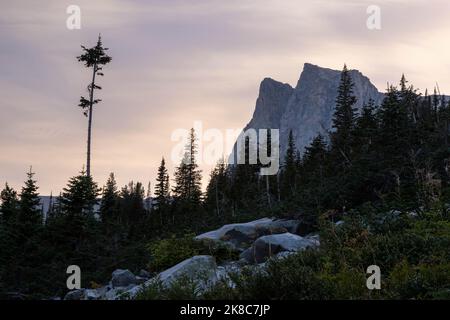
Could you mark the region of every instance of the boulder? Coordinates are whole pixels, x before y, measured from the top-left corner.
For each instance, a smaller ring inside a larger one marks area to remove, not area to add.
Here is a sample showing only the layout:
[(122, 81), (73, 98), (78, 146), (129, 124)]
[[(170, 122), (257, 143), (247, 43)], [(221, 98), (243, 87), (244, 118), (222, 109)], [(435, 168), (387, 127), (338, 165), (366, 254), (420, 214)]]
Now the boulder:
[(419, 215), (416, 211), (411, 211), (407, 213), (408, 217), (412, 218), (416, 218), (420, 216)]
[(344, 224), (344, 221), (342, 220), (340, 220), (335, 223), (335, 227), (338, 227)]
[(78, 289), (70, 291), (65, 295), (64, 300), (80, 300), (84, 299), (85, 293), (85, 289)]
[(317, 234), (310, 234), (305, 237), (305, 239), (306, 239), (310, 241), (316, 246), (320, 246), (320, 236)]
[(168, 286), (174, 281), (183, 277), (196, 281), (198, 281), (200, 286), (204, 288), (208, 286), (216, 281), (216, 271), (217, 265), (214, 257), (206, 255), (199, 255), (185, 260), (178, 264), (162, 272), (158, 276), (159, 280), (161, 281), (163, 285)]
[(145, 282), (149, 279), (148, 278), (144, 278), (139, 276), (136, 276), (135, 279), (136, 279), (135, 283), (138, 284), (140, 284)]
[(223, 226), (219, 229), (204, 233), (194, 238), (200, 240), (204, 239), (211, 240), (223, 240), (224, 237), (229, 231), (234, 230), (247, 236), (250, 237), (254, 236), (257, 228), (261, 228), (267, 226), (273, 222), (273, 220), (268, 218), (263, 218), (261, 219), (245, 223), (228, 224)]
[(133, 273), (128, 270), (118, 269), (112, 273), (112, 278), (111, 282), (113, 287), (115, 288), (120, 287), (126, 287), (132, 284), (136, 284), (136, 278)]
[(278, 253), (273, 257), (276, 259), (283, 259), (288, 257), (296, 253), (297, 252), (291, 251), (282, 251)]
[(274, 232), (278, 229), (282, 229), (286, 230), (284, 232), (294, 233), (293, 234), (297, 233), (298, 228), (300, 224), (300, 220), (291, 220), (282, 219), (278, 220), (274, 220), (270, 225), (270, 228), (273, 234), (274, 233), (280, 233), (278, 232)]
[(248, 247), (255, 241), (258, 236), (258, 232), (255, 228), (248, 226), (236, 226), (236, 227), (226, 232), (224, 236), (220, 239), (233, 245), (231, 247), (236, 249)]
[(292, 252), (303, 250), (309, 247), (314, 247), (318, 245), (315, 240), (289, 233), (285, 233), (281, 234), (277, 234), (264, 236), (257, 239), (250, 248), (244, 251), (241, 255), (241, 257), (250, 263), (262, 263), (270, 257), (275, 255), (280, 252), (285, 251), (294, 251)]
[(230, 224), (222, 226), (222, 227), (216, 230), (205, 233), (198, 236), (194, 239), (201, 240), (206, 240), (220, 242), (224, 243), (225, 245), (229, 245), (234, 249), (242, 251), (247, 248), (258, 238), (265, 235), (284, 233), (288, 232), (292, 233), (296, 233), (300, 223), (298, 220), (289, 220), (283, 219), (277, 220), (266, 218), (261, 219), (245, 223)]
[(160, 281), (163, 286), (169, 287), (174, 281), (182, 279), (187, 279), (195, 281), (198, 285), (198, 289), (203, 290), (208, 288), (217, 282), (219, 278), (218, 275), (217, 265), (214, 257), (206, 255), (198, 255), (185, 260), (174, 266), (158, 274), (158, 276), (147, 281), (144, 284), (130, 288), (129, 290), (118, 296), (114, 297), (114, 299), (121, 299), (123, 296), (129, 299), (135, 297), (144, 287), (152, 285), (157, 281)]
[(147, 271), (143, 269), (142, 268), (139, 272), (139, 277), (143, 278), (147, 278), (147, 279), (151, 277), (151, 276), (150, 272)]
[(84, 299), (87, 300), (97, 300), (101, 299), (106, 291), (106, 289), (104, 293), (103, 290), (95, 289), (86, 289), (84, 295)]
[[(126, 300), (135, 297), (138, 292), (138, 291), (142, 289), (143, 284), (138, 285), (134, 284), (131, 284), (125, 287), (121, 287), (113, 288), (105, 293), (104, 298), (104, 299), (109, 300)], [(132, 295), (129, 293), (132, 292), (136, 289), (136, 292)]]

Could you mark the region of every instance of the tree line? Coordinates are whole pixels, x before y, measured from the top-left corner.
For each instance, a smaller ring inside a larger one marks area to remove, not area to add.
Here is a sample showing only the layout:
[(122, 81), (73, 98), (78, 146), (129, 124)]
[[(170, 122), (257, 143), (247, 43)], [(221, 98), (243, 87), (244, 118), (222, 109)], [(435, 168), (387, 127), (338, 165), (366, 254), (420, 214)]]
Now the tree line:
[(438, 200), (448, 198), (449, 168), (450, 101), (435, 90), (433, 94), (421, 94), (402, 76), (398, 86), (390, 85), (381, 104), (376, 106), (373, 100), (365, 101), (361, 111), (356, 108), (356, 98), (353, 92), (354, 84), (346, 66), (344, 66), (337, 94), (335, 111), (332, 122), (332, 130), (326, 134), (318, 134), (304, 150), (297, 150), (291, 130), (287, 143), (288, 147), (278, 174), (270, 177), (263, 177), (258, 174), (260, 165), (227, 166), (222, 162), (213, 170), (206, 194), (205, 203), (207, 209), (225, 221), (234, 216), (257, 211), (265, 214), (300, 217), (305, 223), (305, 227), (312, 230), (317, 229), (319, 217), (336, 218), (355, 207), (369, 202), (380, 207), (395, 207), (406, 210), (426, 210)]
[(264, 216), (293, 217), (301, 219), (306, 232), (318, 230), (320, 218), (333, 219), (368, 202), (375, 206), (422, 211), (448, 198), (449, 175), (448, 171), (450, 104), (445, 97), (437, 93), (421, 95), (403, 76), (398, 86), (389, 86), (382, 104), (378, 106), (368, 100), (361, 110), (357, 111), (352, 79), (344, 66), (338, 91), (332, 131), (325, 135), (318, 134), (304, 150), (298, 150), (291, 131), (287, 140), (288, 147), (278, 174), (273, 176), (260, 176), (261, 164), (227, 165), (222, 159), (213, 170), (205, 192), (201, 191), (201, 173), (196, 160), (197, 150), (195, 133), (193, 128), (182, 160), (170, 179), (164, 157), (158, 169), (152, 202), (148, 205), (150, 192), (139, 182), (132, 182), (119, 189), (112, 172), (102, 189), (85, 170), (70, 179), (60, 195), (54, 198), (45, 215), (41, 207), (37, 184), (31, 169), (20, 193), (6, 184), (1, 192), (0, 221), (0, 296), (8, 298), (45, 298), (65, 293), (66, 267), (73, 264), (81, 266), (83, 286), (90, 287), (108, 280), (113, 269), (126, 268), (137, 270), (146, 266), (153, 256), (148, 247), (154, 240), (191, 233), (198, 233), (231, 222), (243, 221)]

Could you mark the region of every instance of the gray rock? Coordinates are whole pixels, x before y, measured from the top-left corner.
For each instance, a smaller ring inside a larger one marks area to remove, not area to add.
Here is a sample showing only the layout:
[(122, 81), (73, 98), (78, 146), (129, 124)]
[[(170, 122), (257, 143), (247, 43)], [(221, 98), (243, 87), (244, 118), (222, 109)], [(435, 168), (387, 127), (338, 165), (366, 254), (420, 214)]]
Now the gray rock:
[(113, 287), (115, 288), (120, 287), (126, 287), (132, 284), (136, 284), (136, 278), (133, 273), (128, 270), (118, 269), (112, 273), (112, 278), (111, 282)]
[(224, 237), (229, 231), (234, 230), (251, 238), (256, 233), (256, 229), (264, 227), (272, 223), (274, 220), (267, 218), (263, 218), (261, 219), (245, 223), (227, 224), (218, 229), (196, 236), (195, 239), (200, 240), (204, 239), (213, 240), (223, 240)]
[(378, 216), (375, 220), (376, 223), (380, 225), (387, 223), (390, 223), (398, 221), (401, 217), (402, 216), (402, 212), (398, 210), (393, 210), (386, 212), (378, 215)]
[(285, 232), (287, 232), (295, 234), (300, 224), (300, 220), (291, 220), (281, 219), (279, 220), (274, 220), (270, 225), (270, 229), (271, 233), (278, 233), (276, 229), (285, 229), (284, 233)]
[(83, 300), (85, 295), (85, 289), (76, 289), (78, 290), (74, 290), (70, 291), (65, 295), (64, 300)]
[(214, 257), (205, 255), (199, 255), (185, 260), (178, 264), (160, 273), (158, 276), (163, 285), (170, 285), (174, 281), (182, 277), (186, 277), (194, 281), (198, 281), (201, 287), (205, 288), (211, 283), (216, 282), (216, 271), (217, 265)]
[(274, 258), (279, 259), (283, 259), (288, 257), (296, 253), (297, 252), (291, 251), (284, 251), (277, 253), (274, 257)]
[(87, 289), (85, 290), (84, 299), (87, 300), (98, 300), (102, 298), (102, 291), (97, 289)]
[(151, 276), (150, 272), (147, 271), (143, 269), (142, 268), (139, 272), (139, 277), (146, 278), (147, 278), (147, 279), (151, 277)]
[(245, 259), (250, 263), (262, 263), (270, 257), (275, 255), (280, 252), (285, 251), (296, 251), (303, 250), (309, 247), (313, 247), (318, 246), (316, 242), (312, 240), (296, 235), (289, 233), (282, 234), (279, 234), (264, 236), (257, 239), (250, 248), (246, 250), (241, 254), (241, 258)]
[(230, 224), (222, 226), (222, 227), (216, 230), (205, 233), (198, 236), (194, 239), (201, 240), (218, 241), (230, 246), (235, 249), (242, 250), (247, 248), (258, 238), (264, 235), (266, 235), (289, 232), (294, 233), (297, 231), (300, 221), (296, 220), (284, 220), (286, 219), (275, 220), (268, 218), (265, 218), (245, 223)]
[[(328, 131), (332, 129), (332, 120), (340, 77), (340, 70), (333, 70), (306, 63), (305, 64), (299, 80), (295, 88), (268, 78), (264, 79), (261, 83), (253, 117), (244, 129), (280, 129), (280, 155), (284, 155), (287, 148), (289, 131), (292, 130), (296, 146), (301, 152), (311, 143), (312, 139), (320, 133), (326, 136)], [(380, 93), (367, 77), (356, 70), (350, 70), (350, 75), (354, 83), (354, 93), (357, 98), (356, 108), (360, 110), (364, 103), (368, 102), (370, 98), (374, 100), (376, 104), (381, 104), (384, 94)], [(236, 145), (233, 149), (237, 155)], [(235, 159), (233, 154), (231, 159)]]
[(112, 289), (107, 291), (104, 296), (104, 299), (109, 300), (116, 300), (119, 295), (124, 292), (124, 290), (119, 288), (120, 289), (116, 289), (114, 288)]
[(149, 279), (148, 278), (144, 278), (139, 276), (136, 276), (135, 280), (136, 279), (135, 283), (138, 284), (140, 284), (145, 282)]
[(305, 239), (306, 239), (310, 241), (316, 246), (320, 246), (320, 236), (317, 234), (310, 234), (305, 237)]
[(105, 293), (105, 299), (110, 300), (126, 300), (131, 299), (136, 296), (137, 293), (143, 288), (144, 284), (145, 283), (137, 285), (138, 284), (131, 284), (125, 287), (120, 287), (114, 288), (109, 291)]
[(341, 221), (337, 221), (335, 224), (335, 227), (338, 227), (343, 225), (344, 223), (344, 221), (343, 220), (339, 220)]
[(239, 248), (251, 246), (249, 245), (254, 242), (258, 236), (257, 229), (251, 226), (237, 226), (230, 230), (225, 233), (221, 240), (229, 243), (235, 248)]
[(122, 294), (114, 297), (114, 299), (121, 299), (125, 297), (129, 299), (134, 297), (144, 288), (155, 283), (155, 281), (160, 281), (163, 286), (170, 287), (174, 281), (182, 279), (188, 279), (196, 282), (200, 291), (204, 290), (215, 284), (219, 280), (218, 275), (221, 274), (217, 272), (217, 265), (214, 257), (205, 255), (198, 255), (185, 260), (174, 266), (160, 273), (158, 276), (147, 281), (144, 284), (130, 288)]
[(415, 211), (412, 211), (407, 213), (408, 217), (412, 218), (416, 218), (420, 215)]

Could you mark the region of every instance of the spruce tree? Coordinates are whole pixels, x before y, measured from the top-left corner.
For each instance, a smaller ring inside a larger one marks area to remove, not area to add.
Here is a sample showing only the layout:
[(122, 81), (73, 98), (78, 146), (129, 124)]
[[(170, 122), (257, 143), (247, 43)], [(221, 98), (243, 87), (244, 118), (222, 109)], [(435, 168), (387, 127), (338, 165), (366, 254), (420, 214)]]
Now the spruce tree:
[(378, 126), (378, 124), (375, 112), (375, 106), (374, 102), (371, 98), (368, 103), (364, 105), (361, 111), (361, 115), (357, 119), (356, 124), (353, 135), (354, 137), (354, 144), (353, 148), (361, 152), (364, 150), (367, 151), (368, 147), (374, 143), (374, 138), (376, 137)]
[(342, 163), (350, 165), (352, 136), (351, 133), (355, 125), (356, 111), (355, 105), (357, 100), (353, 93), (354, 84), (346, 65), (345, 64), (341, 74), (340, 83), (338, 89), (338, 94), (336, 100), (336, 109), (333, 118), (332, 127), (335, 131), (331, 135), (332, 149), (337, 156), (337, 160)]
[(380, 113), (380, 125), (379, 144), (383, 149), (386, 160), (386, 164), (390, 166), (398, 166), (402, 163), (402, 159), (408, 154), (409, 140), (409, 119), (408, 112), (401, 100), (401, 96), (396, 87), (391, 86), (388, 90), (381, 106)]
[(141, 234), (142, 228), (142, 223), (146, 217), (146, 211), (144, 205), (144, 199), (145, 191), (141, 182), (136, 182), (131, 181), (129, 184), (122, 188), (120, 195), (120, 220), (123, 225), (128, 229), (128, 233), (130, 237), (136, 238)]
[(82, 108), (85, 116), (88, 117), (88, 127), (87, 150), (86, 175), (91, 176), (91, 146), (93, 106), (100, 102), (102, 99), (96, 99), (94, 95), (94, 90), (101, 90), (102, 88), (96, 84), (96, 76), (103, 76), (103, 66), (111, 62), (111, 57), (106, 54), (107, 48), (103, 47), (100, 35), (99, 35), (96, 46), (87, 49), (85, 46), (81, 46), (83, 53), (77, 57), (78, 61), (84, 63), (84, 66), (92, 70), (92, 79), (87, 88), (89, 96), (88, 98), (81, 96), (80, 101), (78, 106)]
[(297, 167), (296, 163), (297, 159), (297, 152), (293, 135), (292, 130), (290, 130), (288, 138), (288, 145), (283, 165), (283, 169), (281, 174), (282, 178), (281, 196), (284, 198), (289, 198), (294, 195), (296, 188), (296, 181)]
[(100, 214), (102, 221), (106, 222), (112, 220), (116, 215), (116, 211), (118, 203), (119, 197), (116, 180), (115, 179), (114, 173), (110, 173), (110, 174), (105, 186), (103, 188), (101, 201), (100, 208)]
[(18, 218), (18, 223), (25, 226), (39, 226), (43, 224), (43, 216), (42, 211), (40, 207), (40, 199), (36, 182), (33, 178), (35, 173), (33, 172), (31, 167), (30, 170), (27, 174), (27, 179), (23, 188), (20, 194), (20, 208)]
[(1, 203), (0, 208), (0, 222), (7, 223), (17, 218), (17, 214), (19, 206), (19, 201), (18, 197), (17, 192), (6, 183), (5, 188), (1, 191), (0, 196)]
[(68, 184), (63, 190), (61, 200), (61, 205), (64, 213), (70, 217), (92, 216), (94, 213), (94, 206), (98, 203), (97, 198), (100, 192), (100, 190), (97, 185), (89, 175), (84, 170), (77, 176), (70, 178)]
[(184, 156), (179, 167), (176, 168), (175, 177), (175, 186), (173, 189), (173, 193), (176, 200), (188, 203), (194, 207), (199, 205), (202, 192), (201, 191), (201, 172), (198, 168), (198, 165), (196, 161), (197, 148), (196, 143), (196, 139), (194, 129), (191, 129), (189, 139)]
[(157, 201), (158, 207), (161, 209), (166, 206), (169, 200), (169, 192), (170, 188), (169, 183), (169, 177), (164, 158), (162, 158), (158, 171), (155, 188), (155, 198)]
[(327, 206), (326, 199), (330, 196), (327, 188), (327, 158), (328, 156), (327, 145), (323, 136), (320, 134), (314, 138), (312, 142), (305, 150), (302, 161), (302, 184), (299, 191), (300, 193), (300, 201), (304, 209), (303, 218), (306, 225), (309, 225), (309, 232), (317, 227), (318, 219), (318, 215), (322, 213)]
[(319, 134), (313, 140), (310, 145), (305, 148), (305, 152), (302, 161), (303, 167), (310, 169), (314, 172), (316, 168), (322, 165), (325, 159), (327, 152), (327, 144), (323, 135)]
[(210, 180), (207, 186), (205, 200), (205, 205), (210, 211), (214, 212), (214, 216), (210, 217), (213, 223), (216, 222), (220, 222), (221, 223), (225, 221), (225, 216), (224, 216), (228, 199), (227, 200), (228, 183), (229, 183), (227, 167), (223, 158), (218, 161), (215, 167), (212, 171), (210, 175)]
[(376, 113), (376, 106), (371, 98), (368, 103), (363, 106), (360, 116), (357, 118), (355, 127), (353, 131), (353, 143), (352, 148), (353, 152), (352, 161), (352, 168), (344, 177), (338, 176), (336, 183), (341, 179), (341, 183), (339, 195), (341, 196), (342, 205), (346, 205), (350, 207), (354, 206), (374, 197), (374, 192), (376, 185), (372, 182), (375, 180), (377, 169), (378, 157), (376, 149), (376, 145), (378, 137), (378, 121)]

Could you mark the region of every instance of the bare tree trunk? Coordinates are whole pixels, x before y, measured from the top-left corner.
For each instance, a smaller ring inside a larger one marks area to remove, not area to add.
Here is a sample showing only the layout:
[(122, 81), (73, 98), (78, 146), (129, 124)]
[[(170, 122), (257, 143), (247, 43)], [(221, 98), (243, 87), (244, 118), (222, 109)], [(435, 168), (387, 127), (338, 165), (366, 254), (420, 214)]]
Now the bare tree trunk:
[(87, 176), (91, 176), (91, 168), (90, 164), (91, 160), (91, 142), (92, 132), (93, 102), (94, 96), (95, 76), (97, 71), (97, 67), (95, 64), (93, 68), (93, 72), (92, 81), (90, 87), (90, 102), (88, 119), (88, 128), (87, 149), (87, 155), (86, 172)]
[(89, 108), (89, 114), (88, 129), (87, 148), (87, 157), (86, 172), (87, 176), (90, 176), (90, 171), (91, 145), (91, 137), (92, 119), (92, 104)]

